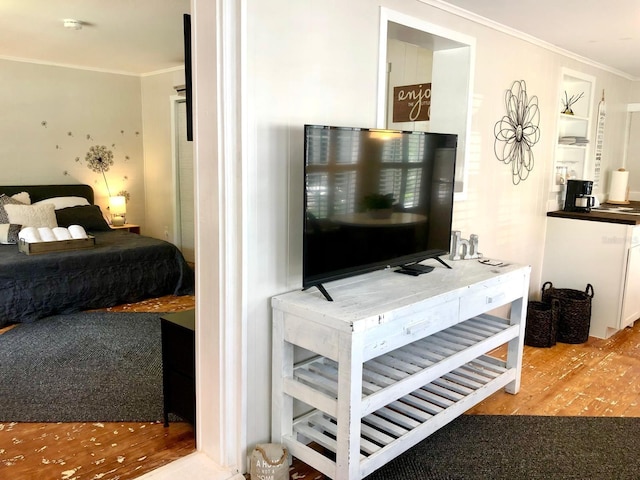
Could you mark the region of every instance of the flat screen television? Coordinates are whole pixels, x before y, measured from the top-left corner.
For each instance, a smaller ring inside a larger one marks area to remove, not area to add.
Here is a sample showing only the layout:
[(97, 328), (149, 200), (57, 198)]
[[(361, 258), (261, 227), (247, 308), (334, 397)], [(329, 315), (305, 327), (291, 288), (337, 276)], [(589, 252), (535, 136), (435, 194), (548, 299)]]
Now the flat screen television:
[(187, 141), (193, 141), (193, 110), (192, 69), (191, 26), (191, 16), (188, 14), (183, 14), (183, 26), (184, 46), (185, 68), (185, 81), (186, 103), (186, 133)]
[(449, 253), (450, 246), (454, 188), (457, 135), (433, 133), (315, 125), (304, 125), (304, 225), (303, 248), (303, 288), (316, 286), (327, 296), (322, 283), (388, 267), (400, 266), (411, 267), (428, 258), (435, 258)]

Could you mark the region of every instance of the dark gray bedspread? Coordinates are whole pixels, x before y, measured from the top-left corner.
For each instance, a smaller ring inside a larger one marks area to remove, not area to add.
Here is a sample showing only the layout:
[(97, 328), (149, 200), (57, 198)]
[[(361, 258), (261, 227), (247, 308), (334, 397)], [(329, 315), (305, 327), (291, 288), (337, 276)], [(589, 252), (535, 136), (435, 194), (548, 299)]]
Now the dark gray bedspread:
[(51, 315), (69, 313), (87, 309), (102, 308), (170, 294), (181, 295), (194, 293), (194, 273), (178, 249), (168, 242), (130, 233), (122, 230), (106, 232), (95, 232), (96, 246), (91, 249), (33, 255), (19, 253), (17, 245), (0, 245), (0, 327), (14, 322), (28, 322)]

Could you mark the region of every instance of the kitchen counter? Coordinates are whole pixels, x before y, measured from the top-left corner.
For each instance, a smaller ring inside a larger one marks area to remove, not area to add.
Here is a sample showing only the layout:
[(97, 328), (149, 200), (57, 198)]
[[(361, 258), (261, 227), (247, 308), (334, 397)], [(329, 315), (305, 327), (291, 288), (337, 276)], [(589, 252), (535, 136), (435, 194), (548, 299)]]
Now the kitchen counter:
[(601, 222), (624, 224), (627, 225), (640, 225), (640, 202), (633, 201), (626, 205), (602, 203), (600, 207), (591, 210), (591, 212), (569, 212), (562, 210), (548, 212), (546, 216), (551, 217), (565, 218)]
[(602, 204), (599, 208), (587, 213), (556, 211), (548, 213), (542, 273), (543, 282), (552, 282), (554, 287), (574, 289), (585, 292), (589, 283), (593, 289), (589, 335), (598, 338), (608, 338), (640, 319), (640, 202), (633, 202), (627, 205)]

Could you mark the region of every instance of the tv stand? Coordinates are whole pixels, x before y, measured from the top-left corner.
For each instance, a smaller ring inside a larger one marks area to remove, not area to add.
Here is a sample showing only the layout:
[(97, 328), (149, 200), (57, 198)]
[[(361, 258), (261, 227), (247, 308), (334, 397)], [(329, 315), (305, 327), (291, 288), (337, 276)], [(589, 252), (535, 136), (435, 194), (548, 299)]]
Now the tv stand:
[[(319, 296), (297, 290), (273, 298), (272, 442), (285, 444), (289, 453), (332, 479), (360, 480), (422, 440), (498, 390), (517, 393), (520, 383), (530, 267), (508, 264), (498, 269), (473, 261), (454, 261), (451, 269), (436, 268), (430, 274), (410, 279), (387, 269), (336, 282), (340, 289), (340, 299), (329, 303)], [(506, 360), (490, 354), (500, 345), (507, 345)]]

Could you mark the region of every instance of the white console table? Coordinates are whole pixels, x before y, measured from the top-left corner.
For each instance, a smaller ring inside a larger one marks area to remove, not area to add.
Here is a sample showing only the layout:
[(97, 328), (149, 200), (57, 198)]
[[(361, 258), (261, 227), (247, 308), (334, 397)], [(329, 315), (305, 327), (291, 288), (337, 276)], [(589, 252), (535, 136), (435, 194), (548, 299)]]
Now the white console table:
[[(518, 265), (486, 266), (475, 260), (449, 262), (451, 270), (437, 263), (433, 271), (419, 277), (406, 276), (387, 269), (325, 285), (335, 301), (329, 302), (315, 289), (291, 292), (273, 298), (273, 344), (272, 441), (285, 444), (292, 455), (333, 479), (361, 479), (420, 441), (499, 389), (515, 394), (519, 390), (530, 267)], [(504, 344), (509, 344), (506, 362), (492, 357), (487, 353)], [(307, 359), (294, 363), (298, 349), (305, 349)], [(503, 306), (500, 311), (511, 312), (504, 317), (486, 313)], [(297, 409), (304, 412), (294, 419)]]

